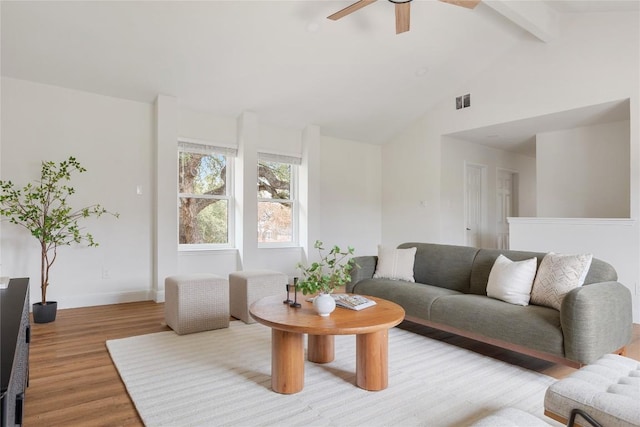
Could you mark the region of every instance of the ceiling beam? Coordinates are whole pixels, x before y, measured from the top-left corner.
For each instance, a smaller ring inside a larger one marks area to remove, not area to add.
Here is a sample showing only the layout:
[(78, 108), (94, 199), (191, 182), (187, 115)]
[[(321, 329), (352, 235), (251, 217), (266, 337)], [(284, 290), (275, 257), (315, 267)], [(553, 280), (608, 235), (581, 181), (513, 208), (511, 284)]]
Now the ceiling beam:
[(544, 42), (548, 42), (552, 40), (557, 36), (559, 15), (558, 12), (543, 2), (533, 1), (495, 0), (485, 0), (483, 3), (528, 32)]

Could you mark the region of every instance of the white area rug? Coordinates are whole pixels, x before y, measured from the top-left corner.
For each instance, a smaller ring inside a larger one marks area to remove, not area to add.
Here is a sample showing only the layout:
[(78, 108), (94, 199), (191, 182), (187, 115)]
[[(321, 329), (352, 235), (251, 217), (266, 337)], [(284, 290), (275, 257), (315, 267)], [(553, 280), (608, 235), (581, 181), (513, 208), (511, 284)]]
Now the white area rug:
[(267, 425), (288, 426), (326, 425), (331, 426), (460, 426), (467, 425), (501, 407), (515, 407), (531, 413), (543, 419), (543, 399), (546, 388), (554, 382), (553, 378), (515, 366), (410, 332), (395, 328), (389, 333), (389, 388), (378, 392), (369, 392), (355, 387), (355, 336), (336, 336), (336, 361), (323, 365), (305, 362), (305, 386), (302, 392), (291, 395), (278, 394), (270, 390), (271, 330), (260, 324), (247, 325), (233, 320), (229, 328), (181, 336), (171, 331), (116, 340), (106, 341), (110, 354), (144, 423), (148, 426), (263, 426)]

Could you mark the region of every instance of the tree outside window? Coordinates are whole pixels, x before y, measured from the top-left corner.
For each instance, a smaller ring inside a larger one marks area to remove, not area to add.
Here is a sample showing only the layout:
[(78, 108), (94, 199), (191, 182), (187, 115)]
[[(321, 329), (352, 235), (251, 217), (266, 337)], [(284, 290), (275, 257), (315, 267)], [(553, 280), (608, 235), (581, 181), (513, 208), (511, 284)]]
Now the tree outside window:
[(180, 143), (178, 163), (179, 199), (179, 227), (178, 236), (180, 245), (225, 245), (230, 243), (229, 229), (230, 207), (231, 199), (229, 195), (230, 160), (227, 155), (215, 151), (215, 147), (199, 146), (198, 144)]
[(257, 237), (259, 243), (267, 243), (290, 244), (295, 242), (295, 173), (296, 165), (281, 161), (267, 160), (274, 157), (260, 153), (258, 164), (258, 180), (257, 184), (258, 198), (258, 218)]

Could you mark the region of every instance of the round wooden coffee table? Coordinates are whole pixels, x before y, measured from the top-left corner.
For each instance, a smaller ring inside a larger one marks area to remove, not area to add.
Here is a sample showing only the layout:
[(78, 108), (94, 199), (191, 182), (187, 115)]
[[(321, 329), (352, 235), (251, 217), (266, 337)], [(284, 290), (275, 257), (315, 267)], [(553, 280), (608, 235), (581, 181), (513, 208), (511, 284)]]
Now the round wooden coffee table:
[(272, 328), (272, 389), (278, 393), (291, 394), (301, 391), (304, 385), (304, 334), (308, 334), (308, 360), (317, 363), (327, 363), (334, 360), (334, 335), (356, 335), (356, 385), (366, 390), (375, 391), (386, 389), (388, 383), (388, 330), (403, 321), (405, 314), (404, 309), (395, 303), (383, 299), (367, 296), (376, 301), (377, 305), (358, 311), (338, 307), (329, 317), (321, 317), (314, 311), (311, 303), (303, 300), (300, 308), (293, 308), (283, 303), (281, 297), (271, 296), (258, 300), (250, 306), (250, 314), (258, 322)]

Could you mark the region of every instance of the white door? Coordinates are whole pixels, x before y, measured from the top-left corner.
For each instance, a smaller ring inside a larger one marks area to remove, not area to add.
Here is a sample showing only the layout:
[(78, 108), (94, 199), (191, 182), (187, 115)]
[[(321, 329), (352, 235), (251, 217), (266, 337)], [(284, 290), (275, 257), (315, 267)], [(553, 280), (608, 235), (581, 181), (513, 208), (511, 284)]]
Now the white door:
[(509, 249), (509, 225), (507, 219), (509, 217), (516, 216), (516, 199), (515, 201), (517, 178), (517, 174), (506, 170), (497, 170), (496, 193), (496, 209), (497, 225), (496, 229), (497, 235), (497, 240), (496, 244), (498, 249)]
[(467, 164), (465, 168), (465, 227), (466, 245), (474, 247), (482, 247), (482, 239), (484, 219), (483, 199), (484, 195), (483, 191), (484, 171), (485, 166)]

